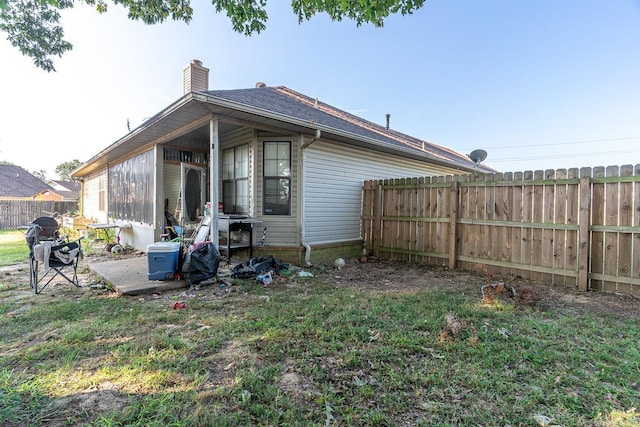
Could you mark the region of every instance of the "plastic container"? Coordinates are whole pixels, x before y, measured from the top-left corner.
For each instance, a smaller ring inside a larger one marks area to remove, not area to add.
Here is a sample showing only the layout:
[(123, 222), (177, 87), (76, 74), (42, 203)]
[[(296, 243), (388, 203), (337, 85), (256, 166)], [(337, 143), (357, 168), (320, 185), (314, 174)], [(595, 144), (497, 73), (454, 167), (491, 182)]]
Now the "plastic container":
[(178, 262), (180, 246), (179, 242), (157, 242), (147, 246), (148, 270), (148, 279), (164, 281), (173, 280), (178, 269)]

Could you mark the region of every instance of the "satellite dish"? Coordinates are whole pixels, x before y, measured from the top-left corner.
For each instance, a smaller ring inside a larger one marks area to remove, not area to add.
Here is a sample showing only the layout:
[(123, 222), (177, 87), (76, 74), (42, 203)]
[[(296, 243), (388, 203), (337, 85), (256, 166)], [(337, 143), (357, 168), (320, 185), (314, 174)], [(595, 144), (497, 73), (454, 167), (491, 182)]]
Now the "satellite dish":
[(481, 149), (477, 149), (473, 151), (467, 156), (474, 162), (474, 163), (479, 164), (486, 159), (487, 155), (486, 151)]

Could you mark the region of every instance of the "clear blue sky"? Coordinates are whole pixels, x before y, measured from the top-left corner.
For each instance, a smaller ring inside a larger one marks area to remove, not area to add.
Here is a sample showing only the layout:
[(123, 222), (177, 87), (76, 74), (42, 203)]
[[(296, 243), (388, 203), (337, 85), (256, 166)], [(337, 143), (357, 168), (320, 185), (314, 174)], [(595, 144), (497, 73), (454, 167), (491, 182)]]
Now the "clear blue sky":
[(32, 170), (46, 169), (51, 179), (56, 165), (76, 158), (84, 162), (126, 133), (126, 120), (134, 127), (182, 96), (182, 69), (192, 59), (200, 59), (210, 70), (210, 89), (249, 88), (259, 80), (271, 85), (283, 85), (382, 125), (389, 112), (392, 128), (466, 154), (479, 147), (490, 153), (485, 163), (501, 171), (515, 171), (640, 163), (640, 0), (429, 0), (415, 15), (390, 17), (383, 28), (358, 27), (351, 21), (333, 22), (321, 14), (299, 25), (287, 1), (269, 0), (267, 31), (249, 38), (233, 32), (227, 17), (216, 13), (208, 1), (196, 0), (194, 20), (189, 24), (171, 22), (150, 27), (127, 19), (124, 9), (111, 5), (109, 13), (101, 15), (81, 3), (62, 16), (66, 36), (75, 48), (56, 61), (57, 73), (47, 73), (36, 68), (2, 37), (0, 45), (0, 158)]

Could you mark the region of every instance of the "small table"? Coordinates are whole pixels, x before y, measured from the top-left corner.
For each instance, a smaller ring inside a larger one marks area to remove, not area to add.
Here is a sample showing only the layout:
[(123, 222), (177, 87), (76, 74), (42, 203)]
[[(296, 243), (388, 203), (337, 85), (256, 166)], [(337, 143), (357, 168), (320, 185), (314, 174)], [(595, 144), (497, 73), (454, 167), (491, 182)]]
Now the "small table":
[[(226, 252), (227, 259), (227, 263), (230, 264), (231, 254), (232, 250), (245, 249), (249, 249), (249, 258), (252, 258), (253, 234), (253, 225), (263, 222), (250, 217), (220, 216), (218, 222), (219, 232), (227, 234), (227, 238), (226, 245), (220, 245), (219, 250)], [(244, 242), (242, 241), (232, 242), (231, 233), (233, 232), (240, 232), (248, 234), (248, 241)]]

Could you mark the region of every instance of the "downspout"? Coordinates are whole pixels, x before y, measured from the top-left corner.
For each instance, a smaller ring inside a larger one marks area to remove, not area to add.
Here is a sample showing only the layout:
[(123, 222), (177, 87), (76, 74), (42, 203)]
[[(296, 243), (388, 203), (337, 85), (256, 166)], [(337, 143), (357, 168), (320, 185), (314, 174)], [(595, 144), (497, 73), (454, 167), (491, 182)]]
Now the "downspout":
[(305, 179), (303, 171), (304, 171), (304, 152), (310, 145), (321, 137), (321, 131), (318, 129), (316, 129), (315, 136), (311, 140), (307, 142), (303, 142), (301, 146), (301, 165), (300, 169), (302, 178), (301, 195), (301, 243), (305, 250), (305, 265), (308, 267), (312, 266), (311, 259), (311, 252), (312, 250), (310, 245), (305, 239), (305, 211), (306, 213), (305, 204), (305, 198), (304, 183)]

